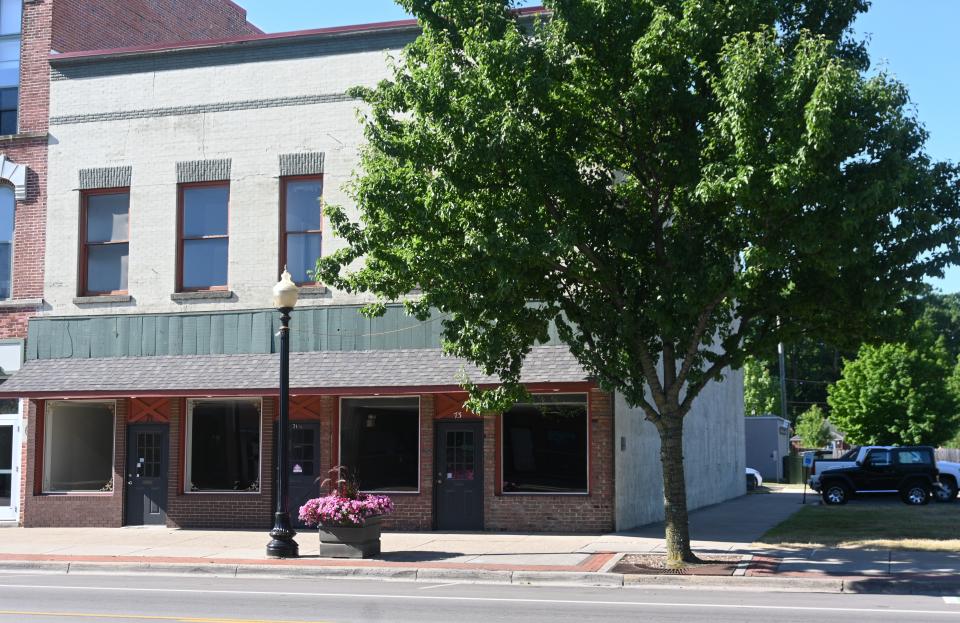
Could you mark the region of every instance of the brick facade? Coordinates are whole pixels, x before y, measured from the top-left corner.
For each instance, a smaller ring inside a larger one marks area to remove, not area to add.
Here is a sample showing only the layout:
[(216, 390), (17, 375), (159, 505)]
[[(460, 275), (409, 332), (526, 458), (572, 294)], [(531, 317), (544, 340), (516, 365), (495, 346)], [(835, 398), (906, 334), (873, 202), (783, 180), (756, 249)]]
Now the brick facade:
[(246, 11), (229, 0), (124, 0), (53, 0), (53, 49), (59, 52), (130, 47), (154, 43), (216, 39), (262, 33), (259, 29), (246, 21)]
[(272, 423), (274, 419), (276, 400), (270, 396), (262, 399), (261, 420), (261, 444), (260, 448), (261, 470), (260, 492), (239, 494), (223, 493), (184, 493), (184, 428), (186, 421), (186, 400), (173, 400), (169, 433), (170, 451), (168, 479), (167, 526), (180, 527), (218, 529), (256, 529), (267, 528), (272, 524), (273, 476), (272, 461), (274, 444)]
[(28, 432), (23, 504), (23, 526), (28, 527), (119, 527), (123, 525), (124, 494), (124, 468), (125, 464), (128, 402), (125, 398), (116, 400), (115, 421), (113, 491), (108, 493), (64, 494), (42, 495), (43, 431), (43, 421), (46, 405), (43, 401), (31, 401), (28, 416)]
[[(502, 494), (499, 490), (499, 415), (483, 416), (484, 529), (491, 531), (529, 531), (602, 532), (614, 529), (613, 419), (611, 395), (596, 389), (589, 392), (589, 493), (584, 495), (554, 495)], [(276, 397), (263, 397), (261, 415), (261, 488), (259, 493), (184, 493), (186, 399), (171, 399), (163, 412), (169, 412), (169, 453), (167, 494), (167, 523), (168, 527), (216, 529), (267, 529), (272, 524), (274, 483), (274, 426), (276, 418)], [(37, 427), (37, 419), (42, 417), (43, 403), (31, 402), (25, 485), (25, 526), (124, 526), (124, 477), (129, 399), (117, 400), (115, 475), (116, 490), (110, 494), (44, 495), (40, 493), (42, 446), (36, 435), (43, 435), (42, 426)], [(435, 422), (456, 421), (444, 412), (439, 419), (435, 406), (440, 397), (423, 393), (420, 397), (420, 492), (391, 494), (396, 512), (383, 522), (386, 529), (424, 531), (434, 529), (434, 462)], [(292, 397), (291, 421), (320, 421), (318, 475), (322, 480), (338, 460), (339, 396)], [(480, 419), (472, 414), (460, 415), (467, 419)], [(299, 510), (291, 508), (291, 516)]]
[(497, 427), (499, 416), (485, 418), (484, 473), (484, 521), (486, 530), (517, 531), (607, 532), (614, 529), (614, 426), (611, 394), (593, 389), (589, 395), (589, 495), (502, 494), (497, 492), (498, 480), (496, 465), (499, 455), (496, 447), (500, 443)]
[[(18, 122), (18, 134), (0, 137), (0, 150), (10, 161), (26, 167), (26, 199), (16, 201), (11, 302), (0, 302), (0, 339), (26, 339), (28, 321), (39, 311), (44, 293), (47, 204), (47, 167), (50, 95), (50, 70), (48, 58), (52, 51), (66, 52), (155, 43), (229, 37), (260, 33), (259, 29), (247, 22), (245, 10), (229, 0), (30, 0), (23, 4)], [(45, 525), (56, 520), (57, 513), (70, 514), (94, 505), (88, 497), (35, 499), (28, 505), (28, 492), (32, 491), (27, 466), (31, 453), (25, 441), (21, 466), (20, 513), (24, 525)], [(123, 507), (122, 499), (112, 502), (91, 515), (80, 513), (92, 525), (119, 525)], [(28, 510), (37, 517), (26, 519)], [(33, 432), (32, 424), (24, 429)]]

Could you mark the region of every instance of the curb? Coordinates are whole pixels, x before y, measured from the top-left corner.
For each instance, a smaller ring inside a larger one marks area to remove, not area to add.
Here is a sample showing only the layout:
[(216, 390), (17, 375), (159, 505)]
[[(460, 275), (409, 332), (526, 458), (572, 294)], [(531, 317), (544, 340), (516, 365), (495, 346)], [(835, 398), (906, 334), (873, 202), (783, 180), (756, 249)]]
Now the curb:
[(479, 569), (418, 568), (414, 567), (284, 566), (245, 564), (154, 563), (150, 562), (114, 563), (43, 561), (0, 561), (0, 573), (51, 575), (125, 575), (250, 578), (296, 578), (378, 580), (383, 581), (436, 582), (537, 586), (564, 586), (636, 589), (650, 588), (687, 590), (760, 591), (822, 593), (960, 595), (960, 581), (952, 577), (936, 578), (846, 577), (840, 578), (664, 575), (627, 575), (616, 573), (552, 571), (502, 571)]

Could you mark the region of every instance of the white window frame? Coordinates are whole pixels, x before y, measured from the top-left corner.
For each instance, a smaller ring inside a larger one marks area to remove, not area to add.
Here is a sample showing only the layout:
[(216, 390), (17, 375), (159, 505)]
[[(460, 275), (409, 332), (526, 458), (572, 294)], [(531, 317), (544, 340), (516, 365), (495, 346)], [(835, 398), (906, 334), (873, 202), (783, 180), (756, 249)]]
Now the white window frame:
[[(558, 397), (563, 396), (586, 396), (586, 415), (585, 419), (586, 431), (586, 491), (558, 492), (508, 492), (504, 490), (504, 482), (505, 472), (504, 467), (506, 424), (505, 419), (506, 411), (500, 414), (500, 435), (497, 441), (500, 457), (499, 482), (497, 486), (502, 496), (560, 496), (589, 497), (591, 493), (591, 455), (592, 437), (590, 424), (592, 419), (590, 394), (583, 392), (538, 392), (531, 393), (531, 397), (544, 396)], [(534, 403), (520, 403), (524, 404), (536, 404)]]
[[(117, 400), (91, 400), (66, 400), (50, 401), (46, 403), (44, 408), (43, 437), (43, 445), (41, 493), (45, 495), (73, 495), (96, 496), (113, 496), (120, 484), (117, 478), (117, 449), (116, 445), (117, 427)], [(111, 462), (113, 490), (109, 491), (69, 490), (48, 490), (49, 460), (51, 456), (49, 437), (52, 431), (51, 416), (57, 405), (91, 404), (110, 405), (113, 416)]]
[(13, 445), (12, 449), (10, 506), (0, 507), (0, 522), (17, 521), (19, 517), (20, 487), (22, 452), (23, 442), (22, 438), (23, 424), (23, 412), (24, 400), (18, 399), (18, 413), (0, 414), (0, 426), (13, 426)]
[[(244, 397), (195, 398), (187, 399), (186, 412), (186, 428), (184, 432), (185, 445), (183, 493), (189, 495), (234, 495), (257, 496), (263, 494), (263, 469), (264, 459), (263, 436), (264, 431), (263, 418), (263, 399), (259, 397)], [(197, 403), (225, 402), (226, 401), (240, 401), (258, 404), (259, 416), (259, 438), (258, 487), (257, 491), (213, 490), (190, 491), (190, 486), (192, 471), (192, 434), (193, 406)]]
[(343, 400), (362, 400), (410, 398), (417, 398), (417, 403), (417, 490), (391, 490), (361, 491), (365, 493), (403, 495), (417, 495), (421, 493), (422, 465), (423, 456), (422, 451), (422, 397), (418, 394), (412, 395), (374, 395), (340, 396), (338, 403), (337, 458), (339, 464), (343, 465), (342, 448), (342, 430)]

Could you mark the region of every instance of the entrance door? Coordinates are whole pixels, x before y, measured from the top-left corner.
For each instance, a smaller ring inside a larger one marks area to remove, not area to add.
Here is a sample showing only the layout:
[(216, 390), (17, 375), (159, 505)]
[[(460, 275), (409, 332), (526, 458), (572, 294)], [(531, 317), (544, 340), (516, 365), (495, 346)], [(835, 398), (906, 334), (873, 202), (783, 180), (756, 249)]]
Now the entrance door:
[(435, 511), (437, 530), (483, 530), (483, 435), (481, 422), (438, 422), (436, 446)]
[(168, 429), (167, 425), (147, 424), (131, 424), (128, 430), (127, 484), (126, 493), (126, 525), (166, 525), (166, 516), (168, 459)]
[(289, 481), (289, 510), (291, 521), (295, 527), (305, 527), (299, 519), (299, 508), (308, 500), (320, 496), (320, 482), (327, 476), (319, 474), (319, 448), (320, 426), (319, 422), (291, 422), (290, 427), (290, 451), (288, 465), (290, 470)]
[(19, 488), (20, 474), (20, 443), (19, 436), (20, 426), (18, 420), (8, 418), (0, 419), (0, 521), (18, 521)]

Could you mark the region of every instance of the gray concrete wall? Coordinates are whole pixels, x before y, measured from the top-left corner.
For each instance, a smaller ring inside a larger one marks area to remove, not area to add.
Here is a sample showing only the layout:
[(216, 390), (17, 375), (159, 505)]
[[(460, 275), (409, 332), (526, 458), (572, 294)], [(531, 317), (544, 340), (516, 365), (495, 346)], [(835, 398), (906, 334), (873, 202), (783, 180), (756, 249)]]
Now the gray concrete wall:
[[(745, 480), (743, 376), (741, 371), (728, 372), (723, 382), (711, 383), (695, 401), (684, 422), (684, 458), (689, 510), (713, 504), (745, 494)], [(622, 395), (617, 393), (615, 407), (616, 527), (619, 531), (664, 519), (662, 476), (659, 436), (653, 424), (647, 421), (641, 409), (628, 406)]]

